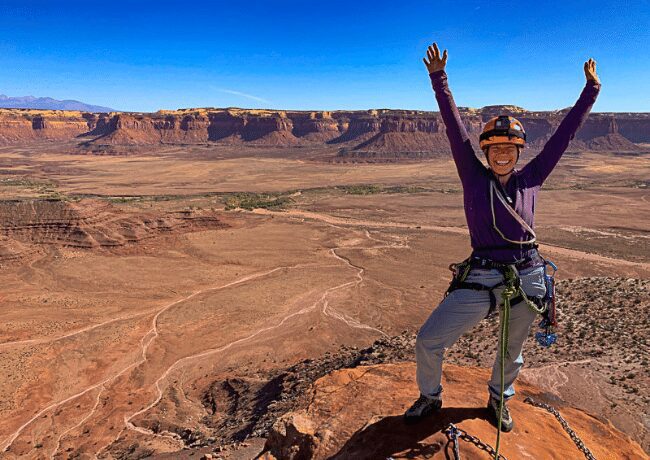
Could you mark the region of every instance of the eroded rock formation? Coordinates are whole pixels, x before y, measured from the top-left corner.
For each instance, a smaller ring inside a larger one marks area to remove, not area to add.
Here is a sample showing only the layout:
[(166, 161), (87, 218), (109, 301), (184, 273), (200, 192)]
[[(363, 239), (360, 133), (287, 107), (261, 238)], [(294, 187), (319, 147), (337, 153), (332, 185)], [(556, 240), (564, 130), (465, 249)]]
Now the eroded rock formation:
[[(308, 146), (340, 146), (342, 156), (359, 157), (372, 153), (383, 155), (428, 156), (449, 153), (444, 123), (437, 112), (380, 109), (363, 111), (283, 111), (230, 108), (207, 108), (147, 113), (118, 113), (98, 114), (77, 112), (0, 109), (0, 144), (24, 143), (39, 140), (73, 140), (86, 147), (155, 145), (164, 144), (207, 144), (257, 145), (279, 147)], [(648, 151), (650, 142), (650, 113), (592, 113), (569, 146), (569, 150), (632, 152)], [(461, 108), (461, 114), (473, 144), (478, 150), (478, 137), (486, 121), (498, 113), (509, 113), (519, 118), (527, 130), (530, 149), (540, 149), (553, 133), (566, 113), (566, 109), (552, 112), (531, 112), (516, 106), (488, 106), (481, 109)]]
[(211, 211), (187, 211), (163, 213), (150, 212), (146, 213), (125, 211), (105, 201), (86, 199), (76, 202), (56, 200), (37, 199), (32, 200), (4, 201), (0, 202), (0, 263), (19, 260), (38, 250), (38, 246), (47, 245), (92, 249), (108, 249), (122, 246), (159, 235), (190, 231), (198, 229), (227, 227), (225, 223), (220, 221)]

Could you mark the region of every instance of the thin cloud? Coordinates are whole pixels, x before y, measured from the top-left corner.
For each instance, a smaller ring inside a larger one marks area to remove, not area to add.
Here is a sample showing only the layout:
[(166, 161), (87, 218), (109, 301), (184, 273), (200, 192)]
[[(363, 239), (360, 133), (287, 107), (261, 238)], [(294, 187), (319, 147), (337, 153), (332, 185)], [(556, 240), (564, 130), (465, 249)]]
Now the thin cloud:
[(234, 90), (219, 88), (215, 88), (219, 91), (231, 94), (240, 96), (261, 102), (269, 103), (272, 102), (268, 100), (260, 97)]

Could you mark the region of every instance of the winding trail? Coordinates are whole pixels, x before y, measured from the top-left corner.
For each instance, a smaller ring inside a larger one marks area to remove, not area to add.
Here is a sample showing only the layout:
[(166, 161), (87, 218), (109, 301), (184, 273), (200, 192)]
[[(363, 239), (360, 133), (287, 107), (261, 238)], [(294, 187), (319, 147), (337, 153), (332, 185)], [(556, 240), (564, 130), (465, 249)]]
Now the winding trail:
[(148, 315), (158, 310), (154, 309), (151, 309), (146, 311), (133, 314), (125, 315), (108, 320), (73, 331), (60, 336), (48, 337), (41, 339), (30, 339), (8, 342), (0, 343), (0, 349), (23, 345), (36, 344), (41, 344), (54, 342), (70, 338), (116, 322)]
[(285, 266), (277, 267), (273, 269), (248, 275), (226, 284), (197, 291), (173, 302), (166, 305), (159, 309), (153, 318), (152, 323), (152, 327), (142, 338), (140, 342), (140, 352), (141, 356), (140, 360), (135, 362), (124, 368), (115, 374), (72, 395), (58, 402), (52, 404), (39, 411), (22, 425), (13, 433), (3, 440), (0, 444), (0, 452), (6, 452), (13, 442), (27, 426), (47, 412), (79, 397), (101, 386), (103, 386), (122, 375), (129, 370), (142, 364), (147, 360), (146, 352), (151, 343), (158, 335), (157, 322), (160, 315), (172, 307), (178, 304), (186, 301), (203, 293), (222, 289), (273, 273), (279, 270), (287, 268), (289, 269), (311, 264), (298, 264), (291, 266)]
[(97, 408), (99, 404), (101, 396), (105, 388), (102, 384), (99, 389), (98, 393), (96, 397), (94, 406), (93, 406), (88, 414), (84, 417), (75, 425), (59, 434), (56, 441), (55, 448), (51, 454), (50, 453), (50, 458), (53, 459), (60, 448), (60, 444), (63, 437), (70, 432), (75, 429), (81, 426), (93, 415)]
[[(342, 249), (339, 247), (329, 249), (331, 254), (357, 271), (357, 280), (344, 283), (326, 289), (318, 300), (310, 305), (286, 316), (278, 324), (260, 329), (246, 337), (238, 339), (220, 347), (206, 350), (199, 353), (181, 358), (168, 367), (164, 373), (156, 380), (155, 385), (157, 392), (157, 397), (146, 407), (128, 416), (124, 415), (124, 421), (126, 428), (145, 434), (156, 436), (161, 436), (148, 429), (136, 426), (132, 421), (132, 419), (149, 411), (161, 401), (165, 390), (160, 383), (169, 376), (171, 372), (184, 366), (192, 361), (224, 351), (234, 346), (252, 339), (263, 333), (279, 328), (292, 318), (316, 310), (318, 305), (322, 304), (321, 312), (325, 315), (340, 321), (353, 328), (369, 330), (385, 336), (388, 335), (379, 329), (363, 323), (331, 308), (327, 299), (330, 293), (337, 290), (358, 285), (364, 281), (363, 274), (365, 269), (352, 263), (349, 259), (336, 253), (336, 249)], [(355, 247), (351, 249), (409, 248), (408, 244), (390, 244), (372, 237), (366, 229), (365, 231), (366, 237), (383, 244), (369, 247)], [(120, 432), (116, 439), (120, 436)], [(108, 447), (111, 443), (104, 448)]]
[[(312, 219), (322, 221), (327, 223), (354, 226), (382, 228), (391, 228), (420, 229), (462, 235), (468, 235), (467, 227), (438, 226), (434, 225), (426, 225), (415, 223), (403, 223), (399, 222), (363, 220), (348, 218), (344, 218), (333, 216), (327, 214), (293, 209), (285, 211), (274, 211), (266, 209), (254, 209), (253, 211), (239, 210), (239, 212), (248, 212), (258, 214)], [(615, 258), (554, 245), (547, 244), (540, 244), (540, 249), (563, 256), (624, 267), (629, 267), (640, 268), (646, 270), (650, 270), (650, 263), (630, 261), (625, 259)]]
[[(363, 282), (365, 269), (352, 263), (350, 259), (336, 252), (341, 249), (409, 248), (408, 242), (388, 243), (373, 237), (365, 228), (364, 233), (367, 238), (381, 244), (370, 246), (351, 246), (330, 248), (331, 255), (356, 271), (356, 279), (325, 289), (320, 298), (311, 304), (282, 318), (277, 324), (261, 328), (247, 336), (233, 341), (219, 347), (205, 350), (195, 354), (177, 359), (157, 379), (154, 384), (157, 394), (153, 401), (143, 408), (129, 415), (124, 415), (124, 427), (114, 439), (96, 452), (95, 457), (115, 442), (126, 429), (143, 434), (180, 440), (176, 433), (154, 433), (149, 429), (137, 426), (131, 421), (137, 416), (147, 412), (159, 403), (163, 396), (166, 388), (164, 384), (172, 372), (182, 368), (195, 361), (227, 350), (235, 346), (249, 341), (265, 333), (281, 327), (293, 317), (316, 311), (320, 304), (320, 311), (323, 315), (341, 322), (352, 328), (364, 330), (386, 336), (382, 330), (359, 321), (331, 307), (328, 296), (338, 290), (357, 286)], [(151, 322), (151, 327), (141, 338), (138, 352), (139, 358), (135, 361), (112, 375), (40, 410), (0, 443), (0, 452), (6, 452), (23, 431), (41, 416), (92, 391), (98, 390), (94, 405), (77, 423), (59, 434), (56, 441), (54, 451), (49, 455), (52, 459), (59, 450), (62, 439), (70, 432), (84, 425), (97, 411), (101, 396), (111, 382), (148, 361), (148, 350), (159, 335), (159, 317), (171, 308), (202, 294), (223, 289), (269, 275), (279, 270), (309, 266), (322, 265), (316, 264), (297, 264), (288, 266), (282, 266), (248, 275), (226, 284), (199, 290), (154, 310), (118, 317), (59, 336), (46, 339), (34, 339), (3, 343), (0, 347), (6, 347), (27, 344), (52, 342), (75, 336), (115, 322), (149, 315), (155, 312)], [(345, 229), (333, 223), (329, 223), (334, 227)]]

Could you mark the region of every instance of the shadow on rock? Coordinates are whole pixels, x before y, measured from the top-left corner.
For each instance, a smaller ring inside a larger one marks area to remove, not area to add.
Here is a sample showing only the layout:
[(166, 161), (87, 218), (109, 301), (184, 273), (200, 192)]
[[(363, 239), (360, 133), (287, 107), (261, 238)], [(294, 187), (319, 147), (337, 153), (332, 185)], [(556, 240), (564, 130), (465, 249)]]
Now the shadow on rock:
[(441, 433), (450, 423), (456, 424), (468, 419), (481, 419), (488, 420), (488, 414), (486, 409), (473, 407), (462, 407), (460, 408), (443, 408), (437, 413), (416, 424), (405, 424), (403, 416), (389, 416), (367, 426), (355, 433), (338, 452), (330, 458), (339, 460), (353, 458), (357, 459), (372, 458), (387, 458), (399, 452), (402, 458), (428, 457), (446, 448), (446, 439), (444, 435), (431, 442), (423, 443), (422, 441), (437, 433)]

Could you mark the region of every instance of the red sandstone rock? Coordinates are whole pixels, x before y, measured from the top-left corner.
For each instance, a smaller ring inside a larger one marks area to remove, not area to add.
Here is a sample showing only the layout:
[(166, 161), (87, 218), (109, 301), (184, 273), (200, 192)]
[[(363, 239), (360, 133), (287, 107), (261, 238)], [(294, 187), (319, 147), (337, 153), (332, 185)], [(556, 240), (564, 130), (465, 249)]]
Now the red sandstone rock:
[[(316, 381), (312, 391), (312, 401), (306, 410), (287, 414), (276, 423), (265, 447), (267, 458), (301, 459), (306, 458), (368, 459), (401, 458), (446, 458), (445, 449), (451, 448), (443, 431), (450, 422), (494, 447), (496, 430), (487, 420), (485, 383), (489, 378), (489, 370), (446, 365), (444, 373), (444, 403), (441, 412), (417, 425), (404, 425), (402, 418), (403, 411), (419, 396), (414, 380), (416, 367), (413, 363), (364, 366), (336, 371)], [(533, 386), (520, 382), (517, 388), (519, 394), (508, 404), (516, 424), (513, 431), (502, 435), (500, 452), (511, 460), (524, 458), (555, 459), (582, 458), (582, 454), (554, 417), (547, 412), (524, 403), (523, 398), (528, 395), (542, 402), (546, 396)], [(556, 407), (597, 458), (636, 459), (647, 458), (640, 446), (605, 421), (553, 400), (552, 405)], [(461, 440), (460, 451), (463, 459), (488, 459), (489, 455), (472, 444)]]
[[(254, 110), (232, 108), (216, 109), (190, 109), (149, 113), (127, 113), (93, 114), (80, 112), (15, 109), (0, 109), (0, 144), (26, 143), (41, 139), (77, 141), (87, 146), (126, 146), (172, 144), (203, 144), (207, 143), (246, 144), (282, 147), (305, 145), (314, 146), (331, 144), (346, 147), (343, 156), (358, 157), (376, 156), (387, 157), (402, 154), (422, 153), (432, 155), (449, 153), (444, 124), (437, 112), (398, 110), (336, 111), (330, 112)], [(634, 152), (645, 150), (638, 144), (650, 143), (650, 113), (592, 113), (570, 145), (569, 150), (584, 150)], [(478, 151), (478, 137), (485, 122), (497, 113), (511, 113), (519, 118), (527, 130), (529, 146), (532, 150), (541, 148), (551, 135), (563, 117), (565, 111), (547, 112), (530, 112), (515, 106), (489, 106), (482, 109), (462, 108), (461, 113), (472, 142)]]

